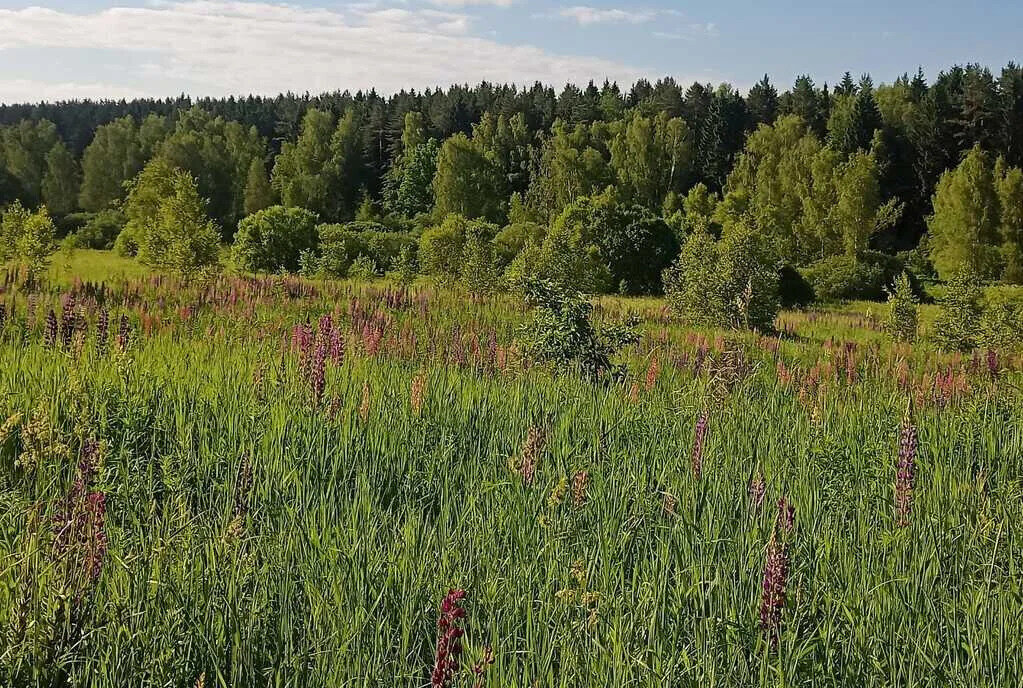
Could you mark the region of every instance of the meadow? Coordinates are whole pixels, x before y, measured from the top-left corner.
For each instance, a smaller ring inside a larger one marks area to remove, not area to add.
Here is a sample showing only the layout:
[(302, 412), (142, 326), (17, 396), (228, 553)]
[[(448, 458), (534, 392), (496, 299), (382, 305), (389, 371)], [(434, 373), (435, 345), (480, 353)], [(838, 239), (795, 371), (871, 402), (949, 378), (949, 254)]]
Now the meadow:
[(689, 329), (672, 320), (660, 299), (601, 298), (593, 313), (598, 324), (639, 316), (641, 337), (623, 352), (624, 379), (601, 384), (529, 359), (516, 342), (529, 310), (514, 294), (479, 298), (426, 283), (344, 282), (223, 275), (203, 285), (148, 273), (131, 260), (83, 251), (55, 259), (47, 289), (27, 295), (9, 271), (0, 280), (0, 686), (1019, 686), (1023, 670), (1023, 355), (1008, 350), (944, 355), (927, 344), (894, 344), (881, 329), (882, 303), (781, 312), (774, 335)]

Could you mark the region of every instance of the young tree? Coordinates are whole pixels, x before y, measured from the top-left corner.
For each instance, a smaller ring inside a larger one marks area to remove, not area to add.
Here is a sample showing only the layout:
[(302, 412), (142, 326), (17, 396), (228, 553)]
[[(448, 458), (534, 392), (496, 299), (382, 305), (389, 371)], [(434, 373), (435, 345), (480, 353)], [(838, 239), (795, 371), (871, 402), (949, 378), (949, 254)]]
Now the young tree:
[(4, 211), (0, 224), (0, 262), (15, 259), (25, 268), (29, 285), (36, 285), (39, 278), (47, 269), (50, 257), (55, 248), (55, 228), (46, 208), (42, 207), (33, 213), (25, 209), (18, 201)]
[(269, 182), (263, 159), (253, 157), (248, 170), (244, 196), (244, 212), (247, 216), (267, 208), (274, 204), (275, 200), (274, 190)]
[(889, 309), (885, 328), (893, 338), (899, 341), (911, 342), (916, 339), (918, 328), (918, 312), (917, 301), (908, 274), (903, 272), (896, 280), (892, 289), (889, 293), (888, 305)]
[(80, 176), (76, 161), (66, 146), (61, 142), (57, 142), (46, 156), (46, 172), (43, 178), (41, 188), (43, 200), (47, 207), (54, 215), (63, 216), (74, 211), (77, 205), (77, 198), (79, 190)]
[(957, 168), (942, 175), (933, 200), (934, 211), (928, 222), (932, 250), (931, 257), (940, 277), (946, 280), (964, 268), (984, 279), (997, 277), (1000, 273), (1000, 208), (992, 166), (987, 153), (975, 146)]
[(125, 196), (125, 183), (135, 177), (146, 162), (145, 153), (139, 143), (139, 132), (132, 116), (125, 116), (97, 128), (91, 142), (85, 149), (81, 160), (82, 174), (78, 205), (85, 211), (96, 212), (107, 208)]
[(1023, 170), (1014, 167), (1000, 171), (996, 170), (996, 179), (1000, 209), (1000, 229), (1004, 269), (1002, 275), (1003, 280), (1010, 283), (1023, 284)]
[(939, 313), (934, 323), (933, 338), (940, 348), (947, 350), (970, 351), (977, 346), (982, 310), (980, 305), (981, 291), (976, 274), (972, 272), (967, 264), (957, 270), (949, 279), (945, 295), (940, 301)]
[(181, 170), (176, 170), (171, 177), (171, 194), (161, 200), (154, 223), (139, 238), (138, 258), (141, 263), (189, 277), (215, 267), (219, 261), (219, 230), (206, 214), (206, 202), (199, 194), (197, 183), (191, 175)]
[(488, 155), (463, 134), (457, 134), (444, 142), (440, 149), (437, 160), (437, 171), (433, 181), (433, 190), (436, 200), (436, 210), (440, 215), (457, 214), (470, 219), (481, 218), (493, 221), (501, 221), (505, 213), (506, 190), (502, 180), (499, 167), (492, 155)]

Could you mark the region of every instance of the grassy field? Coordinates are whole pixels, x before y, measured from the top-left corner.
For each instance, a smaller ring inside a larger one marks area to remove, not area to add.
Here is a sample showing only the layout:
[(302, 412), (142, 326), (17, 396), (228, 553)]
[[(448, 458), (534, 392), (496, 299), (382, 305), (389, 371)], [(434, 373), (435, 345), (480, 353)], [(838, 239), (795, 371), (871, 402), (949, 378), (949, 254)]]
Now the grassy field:
[(603, 299), (594, 313), (601, 323), (640, 315), (642, 338), (624, 354), (624, 381), (597, 385), (528, 360), (515, 342), (528, 311), (513, 295), (481, 300), (435, 288), (226, 276), (201, 287), (147, 274), (133, 262), (90, 251), (54, 261), (51, 290), (29, 297), (7, 279), (0, 290), (0, 660), (0, 686), (428, 686), (436, 667), (441, 601), (452, 588), (466, 593), (442, 618), (464, 629), (464, 637), (442, 636), (440, 646), (462, 645), (460, 671), (433, 675), (435, 686), (1019, 686), (1023, 665), (1023, 355), (1005, 351), (946, 356), (926, 345), (892, 345), (881, 332), (879, 303), (781, 314), (778, 336), (688, 330), (667, 318), (661, 300)]

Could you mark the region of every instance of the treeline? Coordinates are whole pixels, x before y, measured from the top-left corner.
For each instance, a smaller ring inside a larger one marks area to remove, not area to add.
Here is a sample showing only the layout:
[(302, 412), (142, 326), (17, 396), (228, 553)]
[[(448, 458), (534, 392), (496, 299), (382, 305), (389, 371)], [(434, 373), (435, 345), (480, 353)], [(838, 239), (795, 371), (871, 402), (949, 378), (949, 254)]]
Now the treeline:
[[(996, 74), (978, 64), (948, 69), (931, 84), (919, 73), (876, 87), (868, 76), (819, 87), (805, 76), (781, 94), (766, 76), (744, 95), (729, 86), (638, 81), (626, 93), (613, 83), (563, 88), (481, 85), (383, 96), (369, 93), (189, 100), (177, 99), (0, 106), (0, 205), (47, 206), (61, 233), (75, 233), (85, 245), (111, 246), (127, 224), (139, 235), (138, 205), (148, 187), (166, 195), (191, 184), (222, 241), (231, 241), (243, 218), (275, 205), (304, 209), (349, 245), (398, 245), (365, 233), (406, 233), (419, 247), (404, 257), (424, 270), (461, 278), (467, 246), (496, 273), (540, 272), (595, 290), (640, 293), (661, 289), (661, 270), (674, 262), (694, 232), (723, 240), (737, 226), (764, 245), (765, 259), (807, 282), (821, 298), (873, 296), (907, 265), (922, 277), (936, 267), (943, 278), (965, 263), (986, 278), (1023, 282), (1019, 168), (1023, 165), (1023, 68), (1011, 63)], [(334, 268), (356, 262), (384, 271), (398, 255), (345, 256)], [(297, 257), (271, 257), (268, 267), (292, 267)], [(450, 239), (436, 259), (431, 245), (442, 234)], [(120, 242), (125, 251), (137, 250), (131, 232)], [(324, 259), (318, 243), (304, 262)], [(143, 169), (158, 164), (148, 177), (163, 183), (144, 183)], [(191, 178), (171, 183), (177, 170)]]

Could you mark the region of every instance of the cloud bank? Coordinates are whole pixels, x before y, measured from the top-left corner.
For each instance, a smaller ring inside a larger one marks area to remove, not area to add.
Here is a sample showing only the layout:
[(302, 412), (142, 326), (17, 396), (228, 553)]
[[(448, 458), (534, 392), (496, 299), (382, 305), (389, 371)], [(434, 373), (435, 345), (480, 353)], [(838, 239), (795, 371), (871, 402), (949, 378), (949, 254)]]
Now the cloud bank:
[[(339, 11), (260, 2), (234, 2), (227, 0), (189, 0), (182, 2), (159, 1), (147, 7), (114, 7), (83, 14), (38, 7), (0, 11), (0, 61), (8, 49), (41, 49), (82, 50), (83, 59), (74, 79), (51, 83), (17, 73), (16, 64), (0, 80), (0, 101), (28, 102), (54, 98), (168, 96), (168, 84), (181, 84), (189, 94), (212, 96), (375, 88), (380, 92), (485, 80), (504, 83), (558, 83), (610, 79), (629, 84), (647, 71), (597, 57), (561, 55), (530, 45), (507, 45), (471, 34), (472, 17), (453, 9), (471, 4), (508, 5), (513, 0), (433, 0), (434, 8), (380, 7), (352, 4)], [(127, 56), (116, 84), (90, 74), (88, 56), (100, 50)]]

